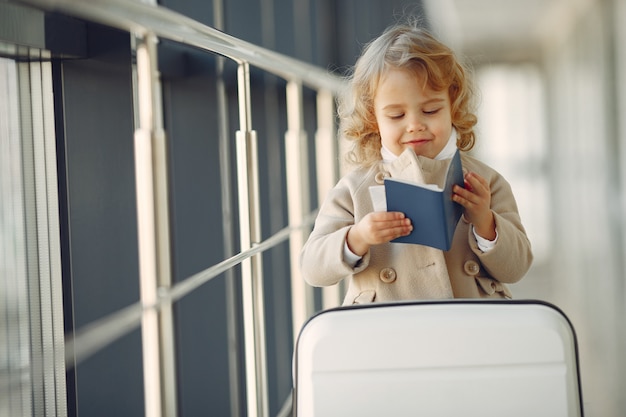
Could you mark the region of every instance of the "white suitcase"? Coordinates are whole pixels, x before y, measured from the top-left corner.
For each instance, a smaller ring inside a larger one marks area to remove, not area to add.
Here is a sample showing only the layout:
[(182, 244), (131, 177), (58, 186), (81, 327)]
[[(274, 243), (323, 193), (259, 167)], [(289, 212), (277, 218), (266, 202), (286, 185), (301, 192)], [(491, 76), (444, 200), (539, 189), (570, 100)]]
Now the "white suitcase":
[(573, 327), (565, 315), (553, 305), (537, 301), (455, 301), (382, 304), (338, 308), (324, 311), (311, 318), (303, 327), (297, 341), (294, 362), (294, 411), (296, 417), (369, 416), (446, 416), (542, 417), (579, 416), (583, 414), (578, 365), (577, 343)]

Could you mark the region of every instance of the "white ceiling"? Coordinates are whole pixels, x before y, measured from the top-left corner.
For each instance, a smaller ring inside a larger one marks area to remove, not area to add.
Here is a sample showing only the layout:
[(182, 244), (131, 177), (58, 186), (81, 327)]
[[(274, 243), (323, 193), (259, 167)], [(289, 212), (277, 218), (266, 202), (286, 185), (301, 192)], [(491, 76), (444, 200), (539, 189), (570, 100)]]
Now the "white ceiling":
[(424, 0), (426, 12), (435, 32), (446, 42), (476, 62), (519, 61), (539, 59), (542, 45), (549, 39), (553, 39), (569, 27), (575, 20), (594, 0)]

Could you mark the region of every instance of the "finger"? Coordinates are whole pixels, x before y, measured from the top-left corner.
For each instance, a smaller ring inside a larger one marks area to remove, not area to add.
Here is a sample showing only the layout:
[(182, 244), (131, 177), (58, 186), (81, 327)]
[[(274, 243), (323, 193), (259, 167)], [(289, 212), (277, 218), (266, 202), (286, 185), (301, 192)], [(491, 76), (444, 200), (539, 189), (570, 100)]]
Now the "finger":
[(380, 231), (383, 231), (388, 234), (396, 236), (400, 234), (403, 234), (412, 230), (412, 224), (409, 218), (404, 218), (400, 219), (392, 220), (385, 222), (378, 223), (381, 227)]
[(413, 228), (411, 222), (406, 218), (405, 221), (401, 221), (389, 222), (379, 229), (380, 236), (391, 239), (396, 237), (410, 233)]
[(459, 187), (459, 192), (456, 192), (452, 197), (453, 201), (457, 202), (467, 210), (471, 210), (479, 204), (480, 200), (474, 193), (465, 190)]
[(372, 221), (373, 227), (381, 229), (389, 229), (401, 227), (408, 227), (411, 223), (410, 219), (406, 218), (404, 214), (399, 212), (394, 213), (389, 213), (389, 216), (379, 216), (371, 219)]
[(476, 197), (474, 190), (471, 191), (466, 188), (456, 186), (454, 189), (453, 200), (456, 196), (457, 197), (459, 198), (454, 200), (464, 206), (463, 202), (472, 202)]
[(386, 233), (385, 234), (385, 238), (387, 241), (403, 236), (410, 234), (414, 227), (410, 224), (406, 225), (405, 225), (389, 228), (390, 229), (385, 229)]
[[(469, 172), (464, 178), (466, 187), (469, 191), (481, 193), (481, 192), (489, 190), (489, 184), (484, 178), (477, 174), (473, 172)], [(469, 187), (466, 186), (469, 185)]]
[(405, 218), (405, 217), (404, 213), (400, 212), (374, 212), (370, 214), (373, 221), (387, 221), (400, 220)]
[(407, 233), (407, 231), (401, 228), (396, 229), (386, 229), (377, 231), (377, 233), (373, 234), (372, 237), (371, 244), (380, 244), (388, 242)]
[(410, 233), (412, 228), (410, 219), (404, 217), (403, 213), (386, 213), (382, 212), (368, 217), (368, 219), (359, 224), (359, 228), (363, 230), (366, 236), (370, 236), (368, 240), (371, 244), (377, 244), (387, 242), (397, 237)]

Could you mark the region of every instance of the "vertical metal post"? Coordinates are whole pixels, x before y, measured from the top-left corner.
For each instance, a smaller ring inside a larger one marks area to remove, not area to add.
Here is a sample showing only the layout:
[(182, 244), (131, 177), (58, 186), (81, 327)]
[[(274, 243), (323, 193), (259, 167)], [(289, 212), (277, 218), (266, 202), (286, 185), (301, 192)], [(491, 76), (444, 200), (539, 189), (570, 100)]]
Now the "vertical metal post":
[(140, 286), (141, 301), (145, 308), (142, 319), (142, 331), (145, 409), (147, 417), (175, 416), (177, 412), (175, 359), (172, 308), (171, 304), (165, 305), (159, 310), (154, 308), (159, 299), (159, 289), (171, 287), (171, 257), (170, 248), (167, 149), (166, 137), (163, 128), (160, 83), (157, 66), (156, 51), (157, 37), (150, 32), (136, 38), (136, 105), (139, 116), (137, 129), (135, 133), (135, 156)]
[[(316, 142), (316, 165), (317, 193), (319, 205), (323, 202), (327, 194), (337, 181), (338, 177), (339, 164), (338, 157), (338, 147), (335, 138), (335, 127), (334, 98), (331, 92), (324, 90), (317, 91), (317, 129), (315, 138)], [(340, 305), (342, 300), (342, 284), (322, 288), (322, 308), (327, 309)]]
[[(294, 81), (288, 81), (286, 89), (286, 93), (288, 128), (285, 137), (286, 169), (287, 185), (288, 216), (290, 225), (300, 225), (310, 209), (310, 187), (308, 179), (309, 173), (309, 168), (307, 152), (307, 137), (303, 125), (303, 118), (302, 87), (301, 83)], [(293, 233), (289, 241), (290, 247), (291, 282), (292, 292), (292, 314), (293, 336), (295, 341), (303, 324), (314, 312), (314, 302), (313, 289), (304, 282), (301, 276), (299, 261), (300, 254), (307, 232), (302, 229)]]
[[(225, 259), (235, 255), (235, 241), (233, 205), (231, 191), (232, 187), (231, 174), (231, 144), (230, 139), (228, 99), (224, 77), (225, 58), (217, 55), (215, 64), (216, 72), (216, 95), (218, 111), (219, 141), (219, 159), (221, 182), (221, 189), (223, 232), (223, 248)], [(224, 272), (225, 285), (227, 333), (228, 343), (229, 392), (230, 400), (230, 411), (231, 417), (237, 417), (241, 416), (243, 392), (240, 374), (240, 358), (239, 351), (241, 344), (238, 327), (239, 307), (239, 298), (236, 290), (235, 269), (230, 269)], [(213, 0), (214, 27), (219, 30), (224, 30), (224, 18), (225, 0)]]
[[(248, 417), (264, 417), (269, 415), (267, 378), (265, 320), (263, 285), (262, 262), (261, 255), (257, 254), (243, 261), (241, 265), (246, 375)], [(261, 241), (260, 202), (258, 171), (258, 156), (256, 132), (251, 129), (250, 80), (250, 71), (248, 63), (241, 62), (238, 69), (238, 90), (240, 129), (236, 135), (239, 210), (241, 250), (246, 250)]]

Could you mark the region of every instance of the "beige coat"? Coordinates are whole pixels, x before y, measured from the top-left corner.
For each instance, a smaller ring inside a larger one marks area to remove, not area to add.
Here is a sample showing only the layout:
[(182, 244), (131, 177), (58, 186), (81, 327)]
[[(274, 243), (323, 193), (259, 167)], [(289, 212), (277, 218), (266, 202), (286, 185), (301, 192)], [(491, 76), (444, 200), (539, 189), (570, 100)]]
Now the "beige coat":
[(356, 170), (343, 177), (331, 191), (322, 205), (313, 230), (301, 253), (301, 267), (304, 279), (313, 286), (331, 286), (347, 278), (347, 292), (343, 305), (402, 300), (445, 298), (512, 298), (506, 284), (514, 283), (522, 278), (533, 262), (530, 244), (520, 220), (515, 200), (508, 182), (494, 170), (470, 156), (462, 154), (463, 171), (473, 171), (484, 177), (490, 185), (492, 196), (491, 203), (495, 218), (498, 239), (493, 249), (485, 254), (478, 247), (469, 224), (462, 218), (457, 227), (451, 249), (446, 252), (418, 245), (391, 243), (373, 246), (354, 269), (343, 261), (343, 250), (346, 236), (350, 227), (373, 210), (368, 187), (380, 184), (385, 176), (406, 179), (423, 178), (428, 183), (441, 183), (448, 163), (417, 156), (410, 150), (405, 152), (394, 162)]

